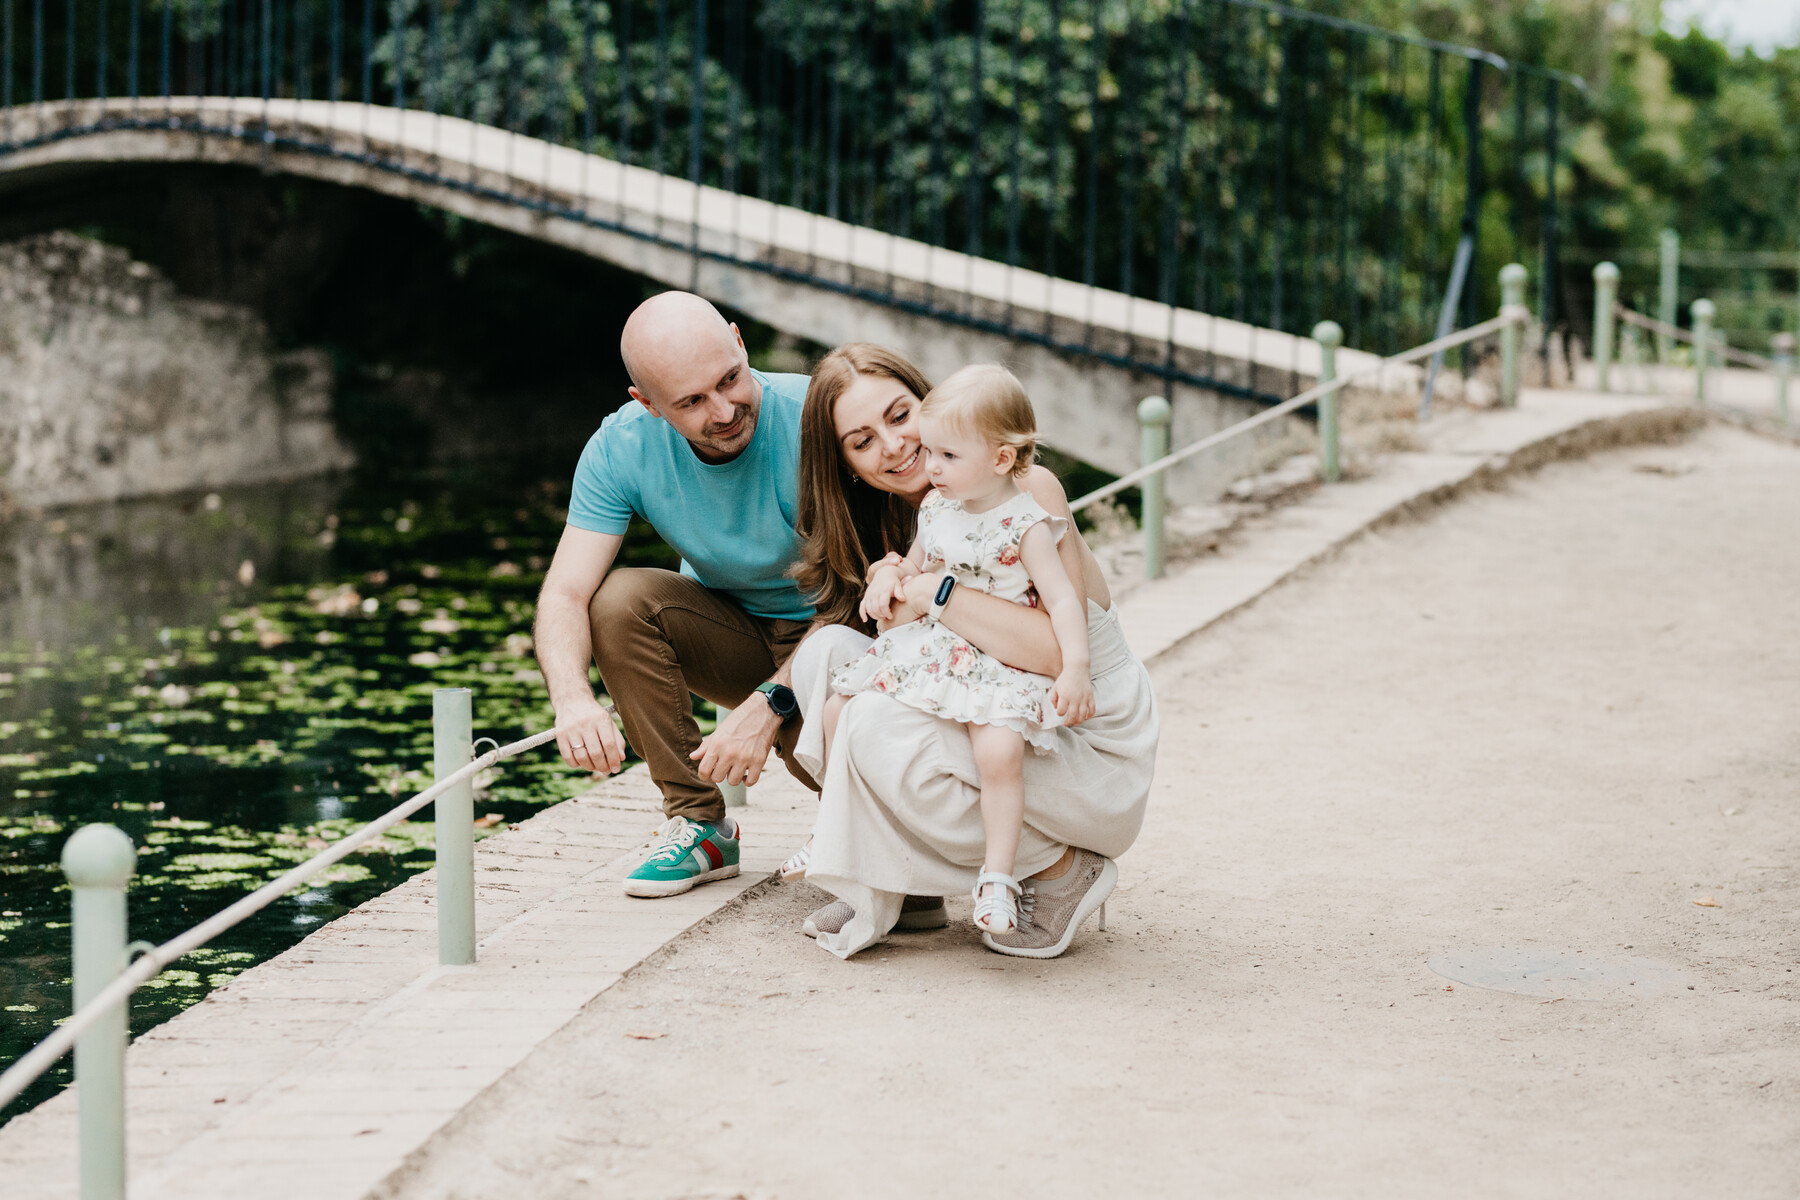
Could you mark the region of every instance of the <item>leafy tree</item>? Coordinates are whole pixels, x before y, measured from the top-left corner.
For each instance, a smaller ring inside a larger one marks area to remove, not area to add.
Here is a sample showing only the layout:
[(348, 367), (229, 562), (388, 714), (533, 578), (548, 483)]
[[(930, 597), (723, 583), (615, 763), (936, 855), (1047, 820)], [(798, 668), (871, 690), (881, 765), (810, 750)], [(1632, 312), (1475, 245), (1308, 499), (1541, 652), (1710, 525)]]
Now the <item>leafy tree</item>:
[[(1565, 291), (1572, 301), (1564, 310), (1585, 330), (1588, 268), (1602, 253), (1621, 261), (1623, 298), (1646, 311), (1655, 306), (1656, 268), (1651, 258), (1663, 227), (1679, 231), (1685, 253), (1681, 313), (1685, 323), (1687, 302), (1704, 293), (1719, 303), (1721, 322), (1737, 345), (1763, 346), (1771, 330), (1796, 327), (1794, 252), (1800, 248), (1800, 48), (1781, 48), (1769, 55), (1733, 50), (1694, 27), (1679, 35), (1664, 29), (1660, 0), (1616, 4), (1592, 0), (1494, 0), (1478, 5), (1439, 0), (1422, 4), (1399, 0), (1315, 0), (1311, 9), (1482, 47), (1517, 61), (1540, 63), (1581, 75), (1589, 82), (1584, 104), (1572, 116)], [(1783, 255), (1787, 266), (1770, 266)]]

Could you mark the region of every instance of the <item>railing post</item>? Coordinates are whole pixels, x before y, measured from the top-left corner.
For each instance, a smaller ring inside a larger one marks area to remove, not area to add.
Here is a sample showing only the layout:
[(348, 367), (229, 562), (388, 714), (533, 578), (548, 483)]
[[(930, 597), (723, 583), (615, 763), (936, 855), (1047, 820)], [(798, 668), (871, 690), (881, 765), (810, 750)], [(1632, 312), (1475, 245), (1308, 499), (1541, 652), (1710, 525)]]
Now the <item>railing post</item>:
[[(79, 1009), (110, 983), (126, 966), (126, 887), (135, 867), (135, 851), (128, 836), (111, 824), (92, 824), (77, 830), (65, 844), (60, 861), (72, 891), (72, 954), (74, 1007)], [(126, 1191), (124, 1077), (129, 1005), (122, 1003), (106, 1013), (77, 1040), (75, 1054), (79, 1112), (80, 1197), (84, 1200), (123, 1200)]]
[[(742, 784), (721, 783), (719, 787), (727, 808), (747, 806), (747, 787)], [(734, 709), (715, 705), (716, 719), (716, 726), (723, 725)]]
[[(1660, 236), (1660, 287), (1658, 317), (1665, 325), (1674, 326), (1678, 321), (1678, 305), (1680, 237), (1674, 229), (1663, 229)], [(1674, 339), (1666, 333), (1657, 332), (1658, 362), (1666, 367), (1673, 358)]]
[[(1163, 575), (1165, 564), (1165, 545), (1164, 524), (1166, 505), (1166, 473), (1160, 471), (1144, 479), (1141, 488), (1141, 525), (1143, 534), (1146, 578), (1155, 579)], [(1141, 428), (1141, 462), (1146, 465), (1169, 454), (1172, 407), (1162, 395), (1143, 398), (1136, 411)]]
[[(1520, 388), (1520, 351), (1523, 338), (1521, 323), (1515, 322), (1504, 327), (1500, 332), (1501, 354), (1501, 372), (1500, 403), (1502, 407), (1516, 407)], [(1499, 274), (1502, 298), (1501, 315), (1523, 311), (1528, 272), (1522, 264), (1512, 263), (1503, 267)]]
[(1596, 264), (1593, 273), (1595, 293), (1593, 357), (1596, 371), (1596, 388), (1602, 393), (1610, 391), (1609, 376), (1614, 350), (1615, 307), (1620, 273), (1618, 267), (1609, 261)]
[[(1340, 453), (1339, 406), (1341, 391), (1335, 389), (1318, 400), (1318, 430), (1320, 442), (1321, 478), (1328, 483), (1337, 482), (1341, 477)], [(1311, 335), (1320, 347), (1320, 368), (1317, 381), (1321, 386), (1336, 380), (1335, 351), (1343, 342), (1342, 328), (1335, 322), (1327, 320), (1316, 324)]]
[(1712, 333), (1712, 321), (1716, 311), (1713, 302), (1702, 297), (1693, 302), (1690, 310), (1692, 319), (1694, 360), (1696, 374), (1695, 395), (1697, 403), (1704, 405), (1707, 399), (1706, 388), (1706, 379), (1711, 351)]
[(1790, 424), (1789, 388), (1793, 371), (1796, 341), (1795, 334), (1783, 332), (1772, 337), (1772, 347), (1777, 379), (1776, 402), (1778, 420), (1784, 425)]
[[(476, 960), (473, 878), (473, 782), (471, 778), (449, 789), (434, 801), (436, 856), (439, 960), (443, 965), (468, 965)], [(469, 688), (438, 688), (433, 694), (434, 776), (438, 781), (467, 765), (473, 759), (472, 694)]]

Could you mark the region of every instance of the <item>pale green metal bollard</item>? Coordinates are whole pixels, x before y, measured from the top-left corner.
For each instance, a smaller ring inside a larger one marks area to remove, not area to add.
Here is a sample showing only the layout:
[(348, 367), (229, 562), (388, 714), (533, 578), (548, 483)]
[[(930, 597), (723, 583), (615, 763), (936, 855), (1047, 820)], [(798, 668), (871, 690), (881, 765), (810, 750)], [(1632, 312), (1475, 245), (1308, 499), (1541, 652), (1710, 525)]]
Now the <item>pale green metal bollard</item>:
[(1611, 262), (1603, 262), (1596, 265), (1593, 272), (1595, 291), (1593, 354), (1596, 371), (1596, 389), (1602, 393), (1610, 391), (1609, 375), (1614, 353), (1615, 311), (1618, 283), (1620, 275), (1619, 268)]
[[(476, 961), (473, 877), (473, 780), (465, 780), (440, 795), (434, 803), (436, 854), (439, 960), (442, 965), (468, 965)], [(440, 688), (433, 692), (434, 776), (440, 780), (465, 766), (473, 760), (472, 693), (468, 688)]]
[(1639, 389), (1653, 391), (1655, 386), (1647, 382), (1648, 374), (1644, 369), (1644, 360), (1641, 337), (1636, 325), (1626, 324), (1619, 331), (1619, 362), (1626, 374), (1626, 387), (1631, 389), (1634, 378)]
[[(1501, 363), (1500, 402), (1502, 407), (1516, 407), (1520, 389), (1520, 351), (1523, 339), (1523, 330), (1517, 322), (1503, 328), (1500, 335)], [(1525, 309), (1525, 295), (1528, 273), (1523, 264), (1513, 263), (1503, 267), (1499, 274), (1502, 298), (1501, 315)]]
[[(1337, 482), (1341, 478), (1339, 412), (1340, 391), (1333, 391), (1318, 399), (1318, 428), (1320, 443), (1321, 478), (1327, 483)], [(1327, 320), (1315, 325), (1311, 336), (1319, 344), (1321, 355), (1318, 383), (1322, 385), (1336, 380), (1335, 350), (1343, 343), (1342, 328), (1335, 322)]]
[[(1157, 579), (1164, 573), (1165, 558), (1166, 473), (1160, 471), (1143, 480), (1141, 487), (1141, 526), (1143, 534), (1146, 578)], [(1141, 428), (1141, 458), (1145, 466), (1169, 454), (1172, 409), (1168, 400), (1160, 395), (1143, 398), (1138, 406), (1137, 415)]]
[[(93, 824), (78, 829), (65, 844), (60, 862), (72, 889), (73, 1001), (77, 1010), (110, 984), (126, 966), (126, 887), (135, 867), (135, 851), (128, 836), (111, 824)], [(123, 1200), (126, 1189), (125, 1160), (125, 1054), (128, 1030), (128, 1006), (122, 1003), (108, 1011), (78, 1039), (75, 1050), (75, 1074), (77, 1082), (81, 1200)]]
[(1694, 341), (1693, 346), (1696, 376), (1695, 395), (1698, 403), (1703, 405), (1707, 402), (1706, 385), (1712, 342), (1712, 323), (1716, 310), (1714, 304), (1708, 299), (1702, 298), (1695, 300), (1690, 309)]
[(1796, 342), (1795, 334), (1783, 332), (1775, 335), (1771, 341), (1777, 380), (1776, 403), (1778, 419), (1784, 426), (1790, 423), (1789, 388), (1793, 371)]
[[(1674, 326), (1678, 320), (1678, 307), (1680, 236), (1674, 229), (1664, 229), (1660, 236), (1660, 287), (1658, 317), (1665, 325)], [(1670, 334), (1659, 332), (1657, 336), (1658, 362), (1664, 366), (1669, 365), (1673, 358), (1674, 340)]]
[[(721, 783), (719, 787), (727, 808), (747, 806), (747, 787), (742, 784)], [(731, 708), (715, 705), (716, 718), (717, 724), (722, 725), (732, 712)]]

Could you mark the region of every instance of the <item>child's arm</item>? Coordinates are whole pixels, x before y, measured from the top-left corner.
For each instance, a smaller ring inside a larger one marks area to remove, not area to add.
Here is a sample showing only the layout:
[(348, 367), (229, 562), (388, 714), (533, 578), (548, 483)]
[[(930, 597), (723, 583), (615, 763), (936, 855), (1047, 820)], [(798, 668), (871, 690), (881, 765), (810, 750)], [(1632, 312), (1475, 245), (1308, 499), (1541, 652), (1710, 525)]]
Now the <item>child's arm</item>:
[(1053, 535), (1045, 523), (1039, 522), (1027, 530), (1020, 544), (1021, 559), (1051, 619), (1052, 626), (1061, 650), (1062, 668), (1051, 694), (1052, 703), (1067, 725), (1077, 725), (1094, 715), (1095, 698), (1090, 675), (1090, 653), (1087, 635), (1087, 615), (1077, 591), (1061, 561)]
[(920, 542), (916, 538), (907, 555), (896, 564), (882, 564), (872, 572), (865, 594), (859, 606), (859, 612), (864, 619), (873, 622), (884, 622), (892, 619), (894, 602), (904, 579), (919, 572), (923, 554)]

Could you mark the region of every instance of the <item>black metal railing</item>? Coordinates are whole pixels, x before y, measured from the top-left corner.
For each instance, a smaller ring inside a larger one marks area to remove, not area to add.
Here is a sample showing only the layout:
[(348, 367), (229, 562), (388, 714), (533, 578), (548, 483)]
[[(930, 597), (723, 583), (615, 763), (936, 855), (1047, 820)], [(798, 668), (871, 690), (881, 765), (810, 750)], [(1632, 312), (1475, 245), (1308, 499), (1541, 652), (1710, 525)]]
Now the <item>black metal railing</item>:
[[(1388, 353), (1493, 308), (1492, 281), (1504, 261), (1538, 259), (1544, 325), (1555, 324), (1559, 198), (1570, 170), (1564, 131), (1582, 97), (1581, 81), (1486, 54), (1253, 0), (266, 0), (0, 0), (0, 105), (46, 105), (77, 98), (203, 95), (348, 101), (455, 115), (722, 188), (1063, 278), (1300, 334), (1328, 313), (1343, 323), (1349, 344)], [(9, 124), (0, 130), (0, 154), (22, 147)]]

